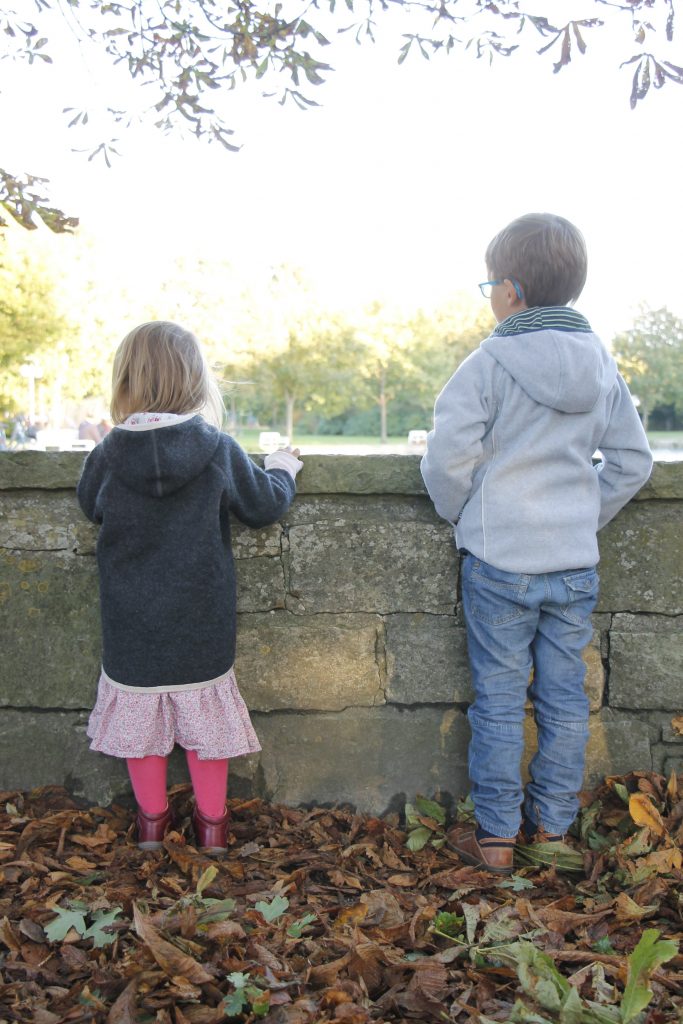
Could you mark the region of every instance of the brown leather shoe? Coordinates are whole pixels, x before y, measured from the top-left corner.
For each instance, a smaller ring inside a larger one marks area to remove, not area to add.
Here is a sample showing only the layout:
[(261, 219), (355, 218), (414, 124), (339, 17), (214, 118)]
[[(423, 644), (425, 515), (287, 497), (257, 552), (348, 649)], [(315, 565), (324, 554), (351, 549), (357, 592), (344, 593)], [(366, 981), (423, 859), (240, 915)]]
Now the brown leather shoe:
[(204, 814), (199, 808), (195, 808), (193, 816), (193, 825), (198, 849), (202, 852), (209, 855), (219, 855), (227, 852), (227, 840), (230, 818), (230, 813), (227, 806), (224, 813), (220, 818), (214, 818)]
[(481, 844), (476, 838), (476, 826), (458, 826), (449, 832), (447, 838), (449, 845), (465, 863), (482, 868), (493, 873), (503, 875), (509, 875), (513, 873), (513, 859), (514, 841), (502, 845), (494, 845), (499, 840), (482, 840)]
[(138, 808), (137, 820), (138, 840), (138, 848), (145, 850), (156, 850), (162, 847), (162, 841), (171, 821), (171, 813), (169, 805), (162, 813), (151, 815)]

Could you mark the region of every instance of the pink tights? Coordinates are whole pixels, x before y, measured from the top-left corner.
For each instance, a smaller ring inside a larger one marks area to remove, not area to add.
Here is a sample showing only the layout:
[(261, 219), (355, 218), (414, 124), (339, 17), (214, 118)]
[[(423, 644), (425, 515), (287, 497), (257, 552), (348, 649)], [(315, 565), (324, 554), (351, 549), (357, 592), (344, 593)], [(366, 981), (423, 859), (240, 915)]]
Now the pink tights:
[[(186, 749), (186, 757), (198, 809), (210, 817), (219, 817), (224, 813), (227, 791), (228, 767), (228, 759), (214, 760), (200, 760), (195, 751)], [(153, 755), (142, 758), (127, 759), (127, 765), (136, 800), (142, 810), (151, 815), (162, 813), (167, 805), (166, 779), (167, 765), (167, 758)]]

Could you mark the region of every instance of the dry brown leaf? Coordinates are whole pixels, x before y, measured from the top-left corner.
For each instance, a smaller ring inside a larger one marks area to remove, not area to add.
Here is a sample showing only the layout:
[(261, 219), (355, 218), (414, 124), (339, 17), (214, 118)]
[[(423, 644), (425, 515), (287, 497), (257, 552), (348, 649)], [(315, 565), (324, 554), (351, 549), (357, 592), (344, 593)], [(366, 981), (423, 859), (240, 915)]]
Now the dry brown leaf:
[(361, 921), (363, 927), (376, 926), (387, 929), (401, 925), (404, 921), (404, 915), (396, 898), (392, 893), (385, 890), (372, 890), (361, 895), (360, 902), (366, 912)]
[(641, 906), (637, 903), (626, 893), (622, 892), (617, 897), (615, 901), (615, 913), (617, 920), (622, 921), (635, 920), (639, 920), (657, 911), (658, 905)]
[(238, 922), (230, 920), (226, 920), (211, 923), (207, 926), (204, 933), (210, 940), (225, 944), (238, 941), (245, 938), (245, 931)]
[(335, 921), (335, 928), (352, 927), (362, 923), (368, 914), (368, 907), (360, 902), (359, 903), (346, 908), (340, 912)]
[(630, 795), (629, 800), (629, 812), (633, 820), (637, 825), (647, 827), (657, 835), (661, 837), (665, 834), (666, 830), (660, 814), (653, 802), (648, 796), (639, 792)]
[(12, 953), (16, 953), (20, 952), (21, 944), (17, 937), (14, 933), (10, 922), (8, 918), (4, 917), (0, 922), (0, 940)]
[(397, 874), (390, 876), (387, 880), (387, 884), (394, 885), (407, 888), (416, 886), (418, 880), (416, 875), (412, 874)]
[(136, 994), (138, 983), (138, 976), (134, 976), (117, 998), (110, 1008), (107, 1020), (107, 1024), (136, 1024)]
[(669, 847), (651, 853), (642, 858), (638, 858), (635, 862), (637, 868), (647, 868), (659, 874), (668, 873), (683, 866), (683, 857), (680, 848), (676, 847)]
[(169, 977), (182, 976), (194, 984), (200, 985), (204, 983), (213, 981), (213, 976), (207, 973), (201, 965), (191, 957), (183, 953), (175, 946), (163, 939), (140, 911), (135, 903), (133, 907), (135, 931), (145, 944), (156, 961)]

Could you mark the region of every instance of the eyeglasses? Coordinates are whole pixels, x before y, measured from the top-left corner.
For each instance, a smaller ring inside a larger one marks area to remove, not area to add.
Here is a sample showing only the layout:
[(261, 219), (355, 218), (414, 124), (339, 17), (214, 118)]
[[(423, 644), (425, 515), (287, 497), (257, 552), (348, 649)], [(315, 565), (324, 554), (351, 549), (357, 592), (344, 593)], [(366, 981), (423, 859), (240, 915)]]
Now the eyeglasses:
[(516, 294), (519, 300), (523, 302), (523, 292), (520, 284), (513, 277), (507, 277), (505, 278), (483, 282), (478, 285), (483, 296), (488, 299), (491, 297), (493, 286), (503, 284), (505, 280), (509, 280), (513, 285)]

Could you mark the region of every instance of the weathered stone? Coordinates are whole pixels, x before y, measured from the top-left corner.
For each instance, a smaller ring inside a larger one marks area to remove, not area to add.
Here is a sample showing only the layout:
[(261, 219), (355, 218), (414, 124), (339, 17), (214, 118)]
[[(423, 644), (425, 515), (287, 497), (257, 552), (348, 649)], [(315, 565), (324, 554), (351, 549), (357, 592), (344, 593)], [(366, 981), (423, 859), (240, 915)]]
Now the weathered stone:
[[(465, 630), (454, 617), (412, 614), (388, 616), (386, 620), (387, 646), (387, 700), (391, 703), (413, 704), (426, 703), (471, 702), (473, 698), (467, 651)], [(583, 655), (586, 666), (585, 688), (592, 711), (597, 711), (602, 706), (605, 676), (601, 655), (601, 633), (596, 629)]]
[(600, 533), (601, 559), (599, 569), (601, 579), (599, 605), (599, 611), (628, 612), (657, 612), (670, 615), (683, 613), (683, 560), (681, 542), (681, 504), (674, 502), (659, 501), (631, 503)]
[(97, 576), (93, 558), (76, 558), (65, 552), (16, 552), (0, 551), (0, 606), (3, 620), (0, 704), (4, 706), (31, 706), (57, 708), (84, 708), (92, 705), (100, 664), (100, 630)]
[(681, 710), (683, 706), (683, 617), (618, 615), (614, 616), (610, 639), (610, 706), (617, 707)]
[[(77, 797), (103, 806), (119, 800), (134, 807), (134, 800), (124, 760), (90, 750), (87, 732), (88, 712), (37, 711), (32, 710), (5, 710), (0, 717), (0, 788), (27, 790), (44, 785), (63, 785)], [(234, 796), (250, 795), (254, 789), (254, 777), (258, 766), (257, 755), (231, 760), (230, 793)], [(169, 758), (168, 786), (189, 782), (189, 775), (184, 752), (176, 747)]]
[(395, 522), (416, 522), (442, 526), (452, 535), (452, 528), (438, 517), (430, 500), (426, 497), (399, 495), (371, 495), (367, 496), (354, 494), (326, 495), (309, 495), (297, 493), (297, 497), (286, 514), (285, 521), (289, 527), (305, 524), (332, 525), (351, 521), (355, 522), (385, 524)]
[(256, 710), (291, 709), (340, 710), (348, 707), (371, 706), (384, 703), (384, 690), (376, 653), (382, 630), (381, 618), (370, 615), (323, 615), (303, 618), (283, 612), (260, 615), (240, 615), (238, 621), (238, 651), (236, 671), (240, 689), (249, 707)]
[(426, 494), (419, 467), (420, 455), (366, 455), (361, 457), (354, 455), (312, 455), (305, 456), (303, 469), (297, 479), (298, 488), (302, 493), (347, 494)]
[(237, 577), (237, 611), (242, 612), (267, 611), (285, 607), (285, 581), (283, 565), (279, 558), (268, 557), (240, 558), (236, 565)]
[(381, 613), (426, 611), (435, 613), (451, 611), (455, 608), (458, 565), (454, 542), (449, 527), (410, 522), (395, 521), (382, 523), (339, 520), (321, 530), (316, 524), (290, 527), (290, 589), (296, 600), (287, 606), (297, 613), (364, 611)]
[(671, 777), (672, 773), (675, 773), (679, 776), (683, 774), (683, 756), (666, 757), (662, 763), (661, 772), (667, 779)]
[(406, 704), (471, 702), (473, 698), (467, 654), (465, 631), (453, 616), (417, 614), (399, 614), (386, 616), (387, 700), (391, 703)]
[(606, 708), (590, 718), (590, 735), (586, 753), (586, 765), (583, 784), (587, 787), (593, 787), (601, 783), (605, 776), (625, 774), (636, 768), (645, 770), (650, 768), (652, 763), (648, 729), (647, 724), (639, 719), (617, 714)]
[[(305, 457), (303, 469), (297, 479), (297, 489), (299, 494), (426, 494), (419, 468), (420, 455), (335, 455), (313, 454)], [(4, 453), (0, 463), (0, 490), (24, 489), (30, 487), (45, 489), (75, 488), (85, 456), (82, 452), (47, 453), (31, 451)], [(683, 499), (683, 463), (656, 463), (651, 478), (633, 500), (647, 500), (668, 498)], [(263, 454), (251, 454), (252, 459), (260, 465), (263, 461)]]
[(43, 490), (62, 489), (74, 489), (79, 479), (85, 456), (83, 452), (46, 453), (26, 450), (24, 451), (3, 453), (0, 462), (0, 491), (19, 490), (34, 488)]
[[(584, 775), (584, 788), (592, 788), (601, 783), (606, 775), (624, 774), (636, 768), (647, 769), (653, 765), (647, 724), (636, 718), (631, 719), (614, 713), (606, 708), (589, 718), (589, 738), (586, 750), (586, 761)], [(532, 716), (528, 715), (525, 721), (525, 753), (523, 771), (524, 778), (528, 780), (528, 765), (537, 747), (537, 735), (535, 723)]]
[(25, 492), (11, 492), (3, 496), (0, 523), (0, 548), (20, 550), (60, 550), (73, 548), (73, 531), (76, 521), (83, 519), (72, 493), (35, 491)]
[(601, 647), (602, 643), (600, 630), (595, 629), (590, 644), (583, 650), (583, 659), (586, 666), (586, 674), (584, 682), (584, 688), (589, 701), (590, 712), (596, 712), (602, 707), (605, 683), (605, 673), (602, 658)]
[(683, 461), (669, 463), (655, 462), (650, 479), (632, 500), (673, 499), (683, 499)]
[(232, 516), (231, 521), (231, 533), (232, 549), (235, 559), (255, 558), (261, 556), (268, 556), (279, 557), (281, 553), (281, 547), (283, 536), (282, 527), (278, 524), (263, 528), (255, 529), (245, 526)]
[(468, 729), (465, 715), (454, 709), (442, 710), (434, 708), (404, 709), (384, 707), (375, 709), (353, 708), (335, 715), (256, 715), (255, 723), (263, 748), (261, 761), (267, 797), (293, 804), (327, 803), (340, 804), (349, 803), (361, 810), (377, 814), (389, 808), (398, 809), (417, 793), (459, 796), (468, 791), (467, 760)]
[(86, 734), (87, 714), (75, 712), (46, 712), (7, 710), (0, 715), (0, 785), (4, 788), (30, 789), (38, 786), (52, 784), (63, 785), (75, 795), (97, 803), (108, 804), (130, 789), (124, 760), (90, 752)]
[(683, 733), (678, 732), (673, 726), (672, 721), (674, 717), (680, 719), (683, 710), (679, 709), (675, 715), (668, 714), (662, 721), (660, 728), (660, 736), (662, 741), (666, 743), (672, 743), (683, 744)]

